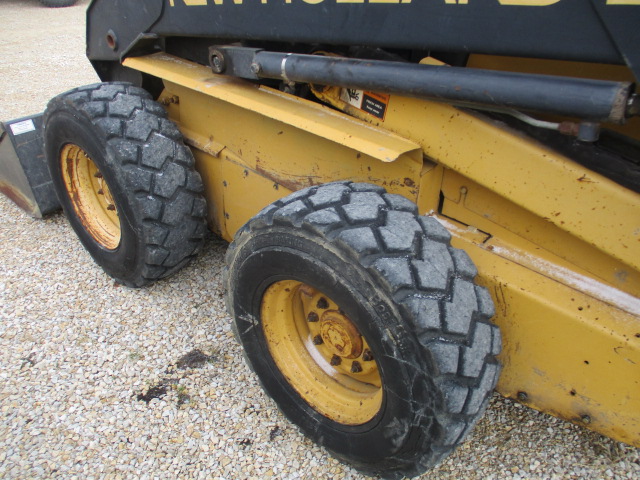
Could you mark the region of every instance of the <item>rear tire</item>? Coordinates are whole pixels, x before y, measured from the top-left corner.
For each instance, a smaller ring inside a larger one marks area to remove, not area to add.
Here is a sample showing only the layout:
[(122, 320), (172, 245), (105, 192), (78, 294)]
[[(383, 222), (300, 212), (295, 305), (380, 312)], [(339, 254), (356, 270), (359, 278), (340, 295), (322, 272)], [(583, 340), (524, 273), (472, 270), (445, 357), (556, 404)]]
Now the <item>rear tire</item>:
[(65, 213), (84, 246), (105, 272), (124, 285), (139, 287), (176, 272), (194, 258), (201, 248), (206, 231), (206, 209), (201, 178), (194, 168), (194, 159), (176, 126), (168, 119), (165, 110), (145, 91), (127, 84), (107, 83), (74, 89), (51, 100), (44, 115), (44, 131), (45, 153), (56, 192)]
[(484, 411), (501, 369), (496, 359), (501, 347), (499, 329), (490, 322), (494, 306), (487, 290), (474, 284), (476, 270), (466, 253), (451, 247), (449, 233), (433, 218), (418, 216), (416, 206), (401, 196), (388, 194), (378, 186), (342, 182), (301, 190), (263, 210), (239, 231), (227, 254), (227, 303), (247, 359), (268, 393), (285, 415), (312, 439), (361, 471), (391, 479), (417, 475), (435, 466), (461, 442)]

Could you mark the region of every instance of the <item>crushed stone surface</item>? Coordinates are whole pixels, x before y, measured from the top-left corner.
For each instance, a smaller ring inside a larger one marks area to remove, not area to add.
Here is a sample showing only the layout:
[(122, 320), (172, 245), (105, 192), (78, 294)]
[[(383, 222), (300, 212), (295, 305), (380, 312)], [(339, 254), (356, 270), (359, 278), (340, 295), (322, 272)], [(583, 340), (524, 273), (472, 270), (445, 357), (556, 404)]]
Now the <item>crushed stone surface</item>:
[[(33, 220), (0, 194), (0, 478), (128, 479), (368, 479), (340, 462), (306, 438), (280, 414), (243, 361), (241, 349), (234, 339), (224, 306), (221, 274), (226, 244), (211, 239), (199, 259), (174, 277), (138, 291), (117, 285), (94, 264), (60, 213), (43, 220)], [(495, 395), (484, 418), (463, 446), (423, 479), (640, 479), (640, 451)], [(47, 9), (36, 0), (1, 0), (0, 5), (0, 119), (7, 120), (42, 111), (49, 98), (68, 89), (98, 80), (84, 54), (84, 1), (71, 8)]]

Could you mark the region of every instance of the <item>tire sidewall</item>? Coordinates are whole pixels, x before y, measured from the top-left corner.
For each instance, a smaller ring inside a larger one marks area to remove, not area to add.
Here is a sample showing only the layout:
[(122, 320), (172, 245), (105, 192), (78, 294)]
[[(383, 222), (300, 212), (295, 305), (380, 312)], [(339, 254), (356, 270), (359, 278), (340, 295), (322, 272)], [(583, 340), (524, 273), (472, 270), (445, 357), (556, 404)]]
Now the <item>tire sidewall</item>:
[[(131, 206), (131, 200), (122, 188), (126, 184), (121, 176), (118, 158), (107, 143), (104, 133), (86, 116), (82, 112), (63, 103), (59, 104), (48, 110), (44, 139), (45, 154), (52, 179), (64, 212), (81, 242), (96, 262), (112, 277), (124, 280), (137, 277), (137, 271), (131, 271), (131, 266), (138, 264), (138, 236), (143, 232), (136, 232), (133, 226), (137, 224)], [(120, 222), (121, 234), (120, 244), (114, 250), (108, 250), (98, 243), (86, 229), (77, 215), (62, 176), (60, 154), (66, 144), (75, 144), (85, 151), (101, 172), (115, 202)]]
[[(265, 389), (274, 399), (285, 415), (305, 432), (339, 457), (348, 452), (348, 461), (370, 471), (385, 470), (391, 456), (402, 456), (402, 451), (411, 452), (425, 448), (415, 446), (425, 440), (419, 433), (424, 426), (419, 424), (434, 418), (433, 407), (437, 401), (427, 373), (429, 366), (419, 356), (415, 338), (402, 320), (390, 296), (368, 271), (349, 258), (332, 243), (299, 230), (273, 227), (252, 236), (239, 246), (236, 258), (243, 259), (231, 265), (230, 284), (238, 287), (231, 293), (238, 332), (247, 356)], [(364, 425), (350, 426), (337, 423), (323, 416), (305, 402), (282, 375), (271, 357), (260, 321), (261, 296), (272, 283), (286, 279), (293, 279), (307, 284), (321, 291), (341, 307), (367, 340), (380, 369), (384, 391), (382, 407), (375, 417)]]

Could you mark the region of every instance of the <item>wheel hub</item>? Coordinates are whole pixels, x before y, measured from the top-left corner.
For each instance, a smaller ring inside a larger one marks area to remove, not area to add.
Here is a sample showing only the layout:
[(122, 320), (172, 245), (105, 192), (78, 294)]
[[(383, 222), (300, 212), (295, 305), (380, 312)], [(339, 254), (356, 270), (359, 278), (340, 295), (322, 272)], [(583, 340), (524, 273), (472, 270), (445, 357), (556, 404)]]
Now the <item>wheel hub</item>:
[(322, 315), (320, 329), (322, 338), (327, 348), (334, 354), (344, 358), (354, 359), (358, 357), (362, 354), (363, 346), (362, 337), (353, 323), (339, 311), (327, 311)]
[(62, 177), (72, 205), (78, 218), (89, 235), (106, 250), (115, 250), (121, 242), (121, 226), (116, 206), (110, 190), (101, 172), (87, 153), (80, 146), (73, 144), (66, 144), (60, 154), (60, 161)]
[(309, 405), (330, 419), (346, 425), (360, 425), (372, 419), (380, 409), (383, 395), (382, 380), (378, 367), (367, 341), (337, 303), (322, 292), (306, 284), (292, 280), (282, 280), (271, 285), (263, 295), (261, 313), (263, 331), (273, 360), (287, 381)]

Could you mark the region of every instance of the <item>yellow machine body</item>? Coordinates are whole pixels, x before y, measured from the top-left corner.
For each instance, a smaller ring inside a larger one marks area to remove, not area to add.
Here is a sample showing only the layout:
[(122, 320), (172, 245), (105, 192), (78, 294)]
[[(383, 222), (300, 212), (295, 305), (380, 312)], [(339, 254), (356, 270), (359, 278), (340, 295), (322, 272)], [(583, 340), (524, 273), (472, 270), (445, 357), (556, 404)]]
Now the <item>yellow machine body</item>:
[(265, 206), (300, 188), (344, 179), (378, 184), (417, 203), (421, 214), (436, 216), (452, 233), (454, 246), (465, 249), (479, 269), (478, 282), (489, 289), (496, 306), (495, 320), (503, 334), (502, 372), (497, 391), (531, 407), (583, 425), (618, 440), (640, 447), (640, 196), (493, 119), (448, 105), (396, 96), (380, 96), (385, 114), (375, 116), (350, 104), (341, 88), (325, 87), (313, 93), (342, 112), (262, 86), (212, 73), (209, 68), (162, 53), (124, 60), (125, 66), (162, 79), (166, 88), (160, 98), (192, 149), (206, 188), (211, 228), (229, 241), (239, 228)]

